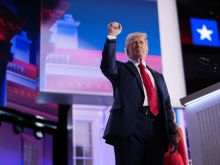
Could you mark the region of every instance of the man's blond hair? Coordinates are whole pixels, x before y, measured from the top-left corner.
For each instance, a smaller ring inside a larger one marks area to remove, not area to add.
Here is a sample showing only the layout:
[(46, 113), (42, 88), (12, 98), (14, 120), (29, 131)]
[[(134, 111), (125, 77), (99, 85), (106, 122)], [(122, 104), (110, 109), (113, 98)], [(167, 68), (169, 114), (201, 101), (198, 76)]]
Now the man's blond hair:
[(125, 42), (125, 50), (127, 54), (127, 52), (128, 46), (131, 40), (135, 37), (142, 37), (146, 40), (146, 44), (148, 47), (147, 33), (139, 32), (133, 32), (135, 33), (131, 33), (127, 35)]

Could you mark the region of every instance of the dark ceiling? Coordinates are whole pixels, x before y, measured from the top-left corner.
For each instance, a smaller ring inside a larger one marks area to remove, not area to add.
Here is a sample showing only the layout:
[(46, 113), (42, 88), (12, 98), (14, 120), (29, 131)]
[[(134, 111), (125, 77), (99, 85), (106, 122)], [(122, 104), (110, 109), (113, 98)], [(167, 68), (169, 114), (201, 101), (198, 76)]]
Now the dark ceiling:
[(213, 18), (220, 19), (220, 1), (218, 0), (177, 0), (177, 3), (180, 10), (179, 12), (181, 12), (183, 16), (196, 15), (194, 16), (203, 17), (209, 18), (207, 17)]

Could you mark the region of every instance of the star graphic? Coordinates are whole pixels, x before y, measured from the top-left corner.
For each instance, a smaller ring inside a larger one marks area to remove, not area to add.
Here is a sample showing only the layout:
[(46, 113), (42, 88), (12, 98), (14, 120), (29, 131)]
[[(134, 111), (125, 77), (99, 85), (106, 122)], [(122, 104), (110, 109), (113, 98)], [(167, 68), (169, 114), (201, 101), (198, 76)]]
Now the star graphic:
[(202, 29), (196, 29), (197, 32), (200, 33), (200, 40), (209, 39), (207, 40), (212, 41), (211, 35), (213, 32), (213, 30), (208, 30), (206, 26), (207, 25), (202, 25)]

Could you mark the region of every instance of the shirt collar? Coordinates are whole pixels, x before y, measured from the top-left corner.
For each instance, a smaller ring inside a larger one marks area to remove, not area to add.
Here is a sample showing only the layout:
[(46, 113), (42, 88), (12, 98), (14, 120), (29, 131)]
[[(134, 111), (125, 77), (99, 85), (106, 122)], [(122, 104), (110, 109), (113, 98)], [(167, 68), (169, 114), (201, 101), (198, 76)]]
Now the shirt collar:
[[(133, 60), (129, 58), (128, 60), (133, 63), (137, 68), (140, 63), (137, 61)], [(145, 67), (146, 69), (146, 64), (144, 60), (143, 64)]]

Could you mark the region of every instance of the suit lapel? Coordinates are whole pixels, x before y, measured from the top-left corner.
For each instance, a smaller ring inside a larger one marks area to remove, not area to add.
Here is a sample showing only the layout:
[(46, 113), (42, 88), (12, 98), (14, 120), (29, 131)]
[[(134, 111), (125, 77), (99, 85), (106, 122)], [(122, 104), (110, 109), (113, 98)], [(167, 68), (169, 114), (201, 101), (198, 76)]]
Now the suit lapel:
[[(144, 91), (142, 81), (139, 73), (137, 69), (132, 62), (128, 61), (129, 62), (125, 63), (127, 67), (136, 78), (136, 79), (138, 83), (140, 88), (143, 93), (144, 96)], [(159, 103), (161, 100), (160, 95), (161, 89), (159, 83), (160, 80), (159, 79), (155, 73), (155, 71), (150, 68), (146, 65), (146, 66), (151, 73), (155, 81), (155, 83), (157, 94), (159, 97), (158, 96), (159, 100), (158, 99)]]
[(125, 63), (128, 68), (136, 78), (136, 79), (138, 82), (139, 86), (143, 92), (143, 86), (141, 78), (139, 73), (137, 69), (134, 65), (135, 64), (131, 64), (133, 63), (129, 61), (126, 63)]

